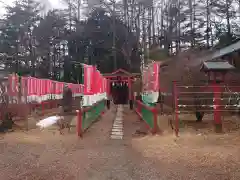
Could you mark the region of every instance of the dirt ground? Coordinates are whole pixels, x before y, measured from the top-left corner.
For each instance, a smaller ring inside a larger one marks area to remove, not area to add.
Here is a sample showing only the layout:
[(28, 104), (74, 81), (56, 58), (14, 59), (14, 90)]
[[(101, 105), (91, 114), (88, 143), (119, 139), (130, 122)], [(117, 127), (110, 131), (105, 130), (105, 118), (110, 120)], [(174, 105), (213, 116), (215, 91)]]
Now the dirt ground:
[(124, 179), (129, 180), (171, 180), (192, 179), (201, 180), (229, 180), (240, 179), (240, 134), (237, 128), (234, 131), (219, 135), (209, 132), (203, 133), (204, 130), (197, 131), (191, 126), (185, 126), (181, 131), (180, 138), (175, 138), (168, 126), (167, 121), (167, 116), (159, 118), (159, 124), (167, 130), (161, 135), (135, 135), (136, 130), (146, 131), (143, 121), (138, 120), (137, 115), (132, 112), (125, 106), (124, 119), (124, 140), (110, 140), (110, 135), (112, 124), (115, 114), (114, 108), (106, 112), (103, 117), (89, 128), (82, 139), (78, 138), (73, 127), (71, 133), (65, 132), (65, 134), (60, 136), (55, 127), (42, 131), (35, 129), (25, 132), (13, 132), (1, 136), (0, 143), (0, 180), (120, 180)]

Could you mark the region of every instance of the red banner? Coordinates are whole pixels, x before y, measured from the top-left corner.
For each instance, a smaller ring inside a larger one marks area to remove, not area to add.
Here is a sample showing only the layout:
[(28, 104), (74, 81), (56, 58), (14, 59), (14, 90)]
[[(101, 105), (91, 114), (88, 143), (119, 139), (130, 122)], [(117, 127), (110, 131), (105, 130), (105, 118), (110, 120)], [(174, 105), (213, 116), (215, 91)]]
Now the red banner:
[(97, 69), (96, 74), (96, 83), (95, 94), (100, 93), (101, 89), (101, 85), (102, 77), (99, 71)]
[(143, 84), (143, 92), (146, 91), (144, 92), (148, 92), (150, 91), (155, 92), (159, 91), (160, 86), (159, 85), (159, 63), (155, 62), (150, 64), (149, 63), (148, 67), (145, 67), (143, 73), (143, 80), (142, 78)]
[(94, 69), (95, 67), (88, 65), (84, 64), (84, 94), (89, 95), (93, 94), (92, 89), (93, 91), (93, 81), (94, 75), (93, 77), (94, 71)]

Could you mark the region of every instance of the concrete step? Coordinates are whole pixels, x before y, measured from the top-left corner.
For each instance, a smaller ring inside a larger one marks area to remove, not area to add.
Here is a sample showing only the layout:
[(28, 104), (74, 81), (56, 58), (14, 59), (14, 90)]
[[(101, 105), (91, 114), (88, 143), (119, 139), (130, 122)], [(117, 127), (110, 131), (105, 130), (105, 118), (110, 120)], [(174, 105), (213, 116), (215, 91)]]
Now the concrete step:
[(123, 139), (123, 136), (111, 135), (111, 139), (119, 139), (117, 140)]
[(114, 135), (123, 136), (123, 132), (112, 132), (111, 135)]
[(121, 129), (114, 128), (113, 127), (112, 132), (123, 132), (123, 130)]

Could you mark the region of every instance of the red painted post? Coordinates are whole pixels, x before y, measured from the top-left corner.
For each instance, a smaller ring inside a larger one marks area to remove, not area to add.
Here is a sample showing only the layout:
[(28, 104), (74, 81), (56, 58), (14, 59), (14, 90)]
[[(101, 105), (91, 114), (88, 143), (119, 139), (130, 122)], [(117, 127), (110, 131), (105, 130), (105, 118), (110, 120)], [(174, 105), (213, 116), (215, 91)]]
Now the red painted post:
[(222, 132), (222, 123), (221, 119), (220, 106), (221, 92), (221, 88), (219, 84), (215, 83), (213, 83), (214, 100), (214, 120), (216, 133), (217, 131), (218, 133)]
[(44, 115), (44, 102), (41, 102), (42, 115)]
[(139, 101), (137, 99), (137, 109), (138, 113), (141, 113), (141, 107)]
[(154, 125), (153, 134), (157, 133), (158, 129), (158, 125), (157, 121), (158, 117), (157, 114), (157, 110), (155, 107), (152, 112), (154, 117)]
[[(105, 104), (104, 107), (101, 113), (101, 115), (104, 115), (105, 113)], [(100, 101), (100, 103), (101, 103), (101, 102)]]
[(131, 94), (132, 90), (132, 86), (130, 77), (128, 77), (128, 84), (129, 90), (128, 88), (129, 94), (129, 100), (132, 100), (132, 95), (131, 97), (132, 93)]
[(110, 93), (110, 88), (111, 84), (110, 86), (110, 81), (111, 80), (107, 79), (107, 96), (109, 99)]
[(174, 98), (175, 112), (174, 111), (175, 115), (175, 134), (178, 138), (179, 128), (179, 124), (178, 109), (178, 101), (177, 86), (176, 81), (173, 81), (173, 86)]
[(80, 137), (82, 137), (82, 113), (81, 109), (79, 110), (77, 110), (77, 135)]

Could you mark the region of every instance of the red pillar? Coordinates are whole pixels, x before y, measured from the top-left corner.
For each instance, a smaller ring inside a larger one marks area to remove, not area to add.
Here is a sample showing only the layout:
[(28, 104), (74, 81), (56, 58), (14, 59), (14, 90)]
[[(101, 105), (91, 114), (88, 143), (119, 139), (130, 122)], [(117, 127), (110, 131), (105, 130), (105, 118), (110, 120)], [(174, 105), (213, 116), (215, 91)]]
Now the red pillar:
[(110, 81), (111, 80), (107, 79), (107, 95), (108, 99), (110, 95)]
[(154, 125), (153, 132), (154, 134), (158, 132), (158, 122), (157, 124), (158, 117), (157, 110), (155, 106), (152, 112), (154, 116)]
[(132, 83), (131, 85), (132, 82), (129, 76), (128, 78), (128, 86), (129, 96), (129, 100), (132, 100)]
[(80, 137), (82, 137), (82, 113), (81, 109), (79, 110), (77, 110), (77, 135)]
[(221, 88), (219, 84), (217, 83), (213, 83), (214, 100), (213, 105), (214, 103), (214, 118), (215, 128), (216, 132), (222, 132), (222, 124), (220, 108), (221, 94)]
[(179, 108), (178, 103), (179, 100), (178, 99), (177, 85), (176, 81), (173, 81), (173, 88), (174, 102), (175, 110), (174, 108), (175, 113), (174, 111), (175, 115), (175, 134), (178, 138), (179, 130), (179, 115), (177, 114), (179, 114), (178, 110), (179, 112), (178, 106)]

